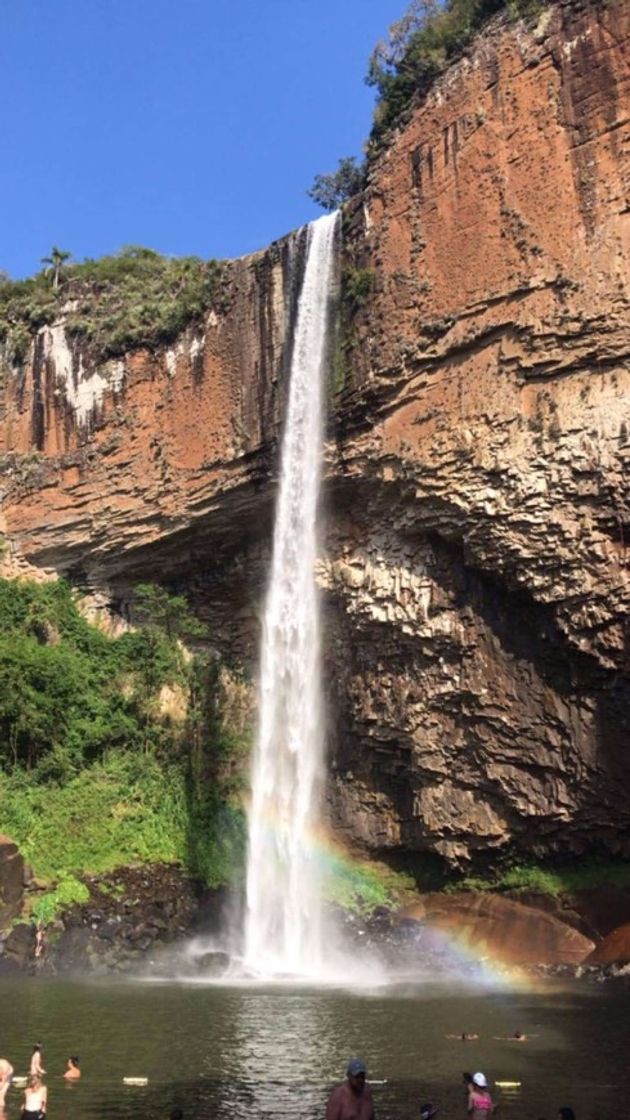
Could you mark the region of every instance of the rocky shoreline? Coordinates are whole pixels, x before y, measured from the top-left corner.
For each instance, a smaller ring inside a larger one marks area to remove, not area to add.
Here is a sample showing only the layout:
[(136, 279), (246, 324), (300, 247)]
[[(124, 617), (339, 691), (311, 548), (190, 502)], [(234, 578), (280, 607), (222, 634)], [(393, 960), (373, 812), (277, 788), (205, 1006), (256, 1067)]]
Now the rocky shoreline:
[[(418, 894), (403, 908), (378, 906), (365, 915), (336, 907), (333, 917), (345, 945), (355, 952), (378, 959), (388, 971), (410, 976), (424, 971), (434, 976), (519, 972), (594, 982), (630, 980), (630, 889), (603, 887), (556, 898), (540, 892), (443, 891)], [(220, 976), (231, 967), (228, 946), (219, 939), (227, 906), (234, 911), (242, 900), (224, 890), (211, 890), (177, 866), (161, 864), (121, 868), (109, 874), (82, 876), (89, 898), (62, 910), (45, 926), (34, 921), (31, 908), (47, 887), (36, 880), (14, 843), (6, 837), (0, 838), (0, 974), (52, 975), (76, 973), (121, 974), (153, 970), (162, 975), (174, 974)]]
[[(46, 926), (38, 926), (30, 916), (33, 900), (42, 894), (44, 888), (34, 878), (22, 859), (13, 853), (7, 858), (8, 841), (0, 842), (0, 975), (15, 973), (50, 975), (74, 972), (128, 972), (138, 968), (156, 948), (171, 944), (190, 935), (200, 926), (211, 929), (220, 909), (221, 892), (210, 890), (176, 866), (159, 864), (139, 867), (124, 867), (106, 875), (83, 876), (82, 881), (90, 892), (87, 902), (64, 909)], [(6, 883), (3, 874), (8, 866), (11, 871), (10, 881)], [(18, 892), (18, 878), (20, 866), (22, 878)]]

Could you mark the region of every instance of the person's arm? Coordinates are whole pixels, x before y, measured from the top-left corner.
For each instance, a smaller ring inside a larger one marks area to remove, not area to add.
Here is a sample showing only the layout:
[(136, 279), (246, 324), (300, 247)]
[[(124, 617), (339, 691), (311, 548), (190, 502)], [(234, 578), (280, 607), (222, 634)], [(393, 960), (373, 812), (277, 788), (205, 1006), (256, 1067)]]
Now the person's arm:
[(337, 1088), (331, 1092), (330, 1097), (329, 1096), (326, 1112), (326, 1120), (341, 1120), (340, 1096)]

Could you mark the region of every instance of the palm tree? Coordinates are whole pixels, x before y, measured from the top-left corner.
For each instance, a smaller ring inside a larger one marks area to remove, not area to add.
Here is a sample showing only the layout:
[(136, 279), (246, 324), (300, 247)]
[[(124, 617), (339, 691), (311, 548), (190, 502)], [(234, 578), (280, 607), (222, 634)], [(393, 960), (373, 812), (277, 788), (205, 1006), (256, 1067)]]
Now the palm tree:
[(59, 249), (57, 246), (53, 246), (49, 257), (42, 258), (41, 263), (47, 266), (46, 273), (52, 273), (53, 279), (53, 288), (56, 289), (59, 287), (60, 276), (64, 263), (71, 258), (71, 252)]

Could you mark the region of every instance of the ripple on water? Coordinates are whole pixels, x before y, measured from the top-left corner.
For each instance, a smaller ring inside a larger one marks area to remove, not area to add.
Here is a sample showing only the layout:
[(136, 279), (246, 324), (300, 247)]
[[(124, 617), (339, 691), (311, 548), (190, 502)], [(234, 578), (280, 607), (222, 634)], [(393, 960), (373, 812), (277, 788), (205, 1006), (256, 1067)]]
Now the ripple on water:
[[(347, 1056), (358, 1052), (367, 1060), (370, 1076), (383, 1083), (374, 1087), (379, 1114), (389, 1120), (416, 1120), (421, 1100), (438, 1100), (445, 1119), (465, 1115), (461, 1077), (463, 1069), (482, 1068), (492, 1080), (522, 1081), (522, 1091), (501, 1097), (502, 1115), (515, 1120), (544, 1116), (554, 1120), (559, 1104), (573, 1103), (581, 1120), (625, 1120), (629, 1086), (626, 1045), (630, 996), (619, 988), (591, 988), (578, 984), (535, 992), (485, 991), (460, 985), (393, 989), (366, 999), (347, 991), (290, 987), (201, 987), (167, 984), (1, 980), (0, 985), (0, 1043), (19, 1073), (26, 1068), (33, 1039), (41, 1037), (45, 1045), (45, 1064), (49, 1072), (50, 1120), (106, 1120), (110, 1118), (166, 1117), (177, 1104), (191, 1120), (251, 1120), (262, 1117), (315, 1119), (322, 1116), (329, 1087), (341, 1077)], [(85, 1076), (79, 1085), (66, 1087), (60, 1077), (68, 1053), (80, 1053)], [(517, 1028), (538, 1036), (523, 1047), (492, 1040)], [(476, 1030), (481, 1036), (479, 1043), (448, 1042), (444, 1034)], [(149, 1076), (147, 1088), (124, 1088), (123, 1076)], [(9, 1099), (8, 1120), (17, 1120), (21, 1094), (14, 1090)]]

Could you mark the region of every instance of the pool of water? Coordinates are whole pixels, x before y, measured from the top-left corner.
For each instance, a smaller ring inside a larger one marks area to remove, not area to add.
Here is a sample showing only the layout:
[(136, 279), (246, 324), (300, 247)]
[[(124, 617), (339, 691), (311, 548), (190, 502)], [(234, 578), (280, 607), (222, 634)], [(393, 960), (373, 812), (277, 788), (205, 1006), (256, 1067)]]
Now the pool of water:
[[(0, 1056), (8, 1056), (18, 1073), (26, 1072), (32, 1042), (43, 1041), (51, 1120), (106, 1120), (110, 1117), (168, 1118), (171, 1108), (181, 1106), (186, 1120), (247, 1120), (263, 1117), (308, 1120), (323, 1117), (328, 1091), (342, 1077), (347, 1057), (359, 1053), (368, 1063), (379, 1120), (417, 1120), (420, 1102), (439, 1102), (443, 1119), (466, 1116), (461, 1072), (481, 1069), (493, 1081), (521, 1081), (521, 1089), (496, 1091), (503, 1115), (513, 1120), (556, 1120), (558, 1106), (571, 1104), (580, 1120), (625, 1120), (628, 1113), (628, 1049), (630, 993), (607, 985), (542, 986), (534, 992), (512, 992), (455, 986), (402, 986), (373, 994), (292, 987), (230, 987), (125, 981), (120, 983), (13, 979), (0, 981)], [(79, 1054), (84, 1076), (79, 1084), (66, 1086), (61, 1077), (69, 1053)], [(509, 1034), (516, 1029), (536, 1037), (524, 1044), (494, 1041), (492, 1036)], [(12, 1088), (8, 1097), (7, 1120), (17, 1120), (22, 1093)], [(445, 1034), (477, 1031), (479, 1042), (447, 1041)], [(149, 1077), (147, 1088), (126, 1088), (121, 1081), (128, 1076)]]

